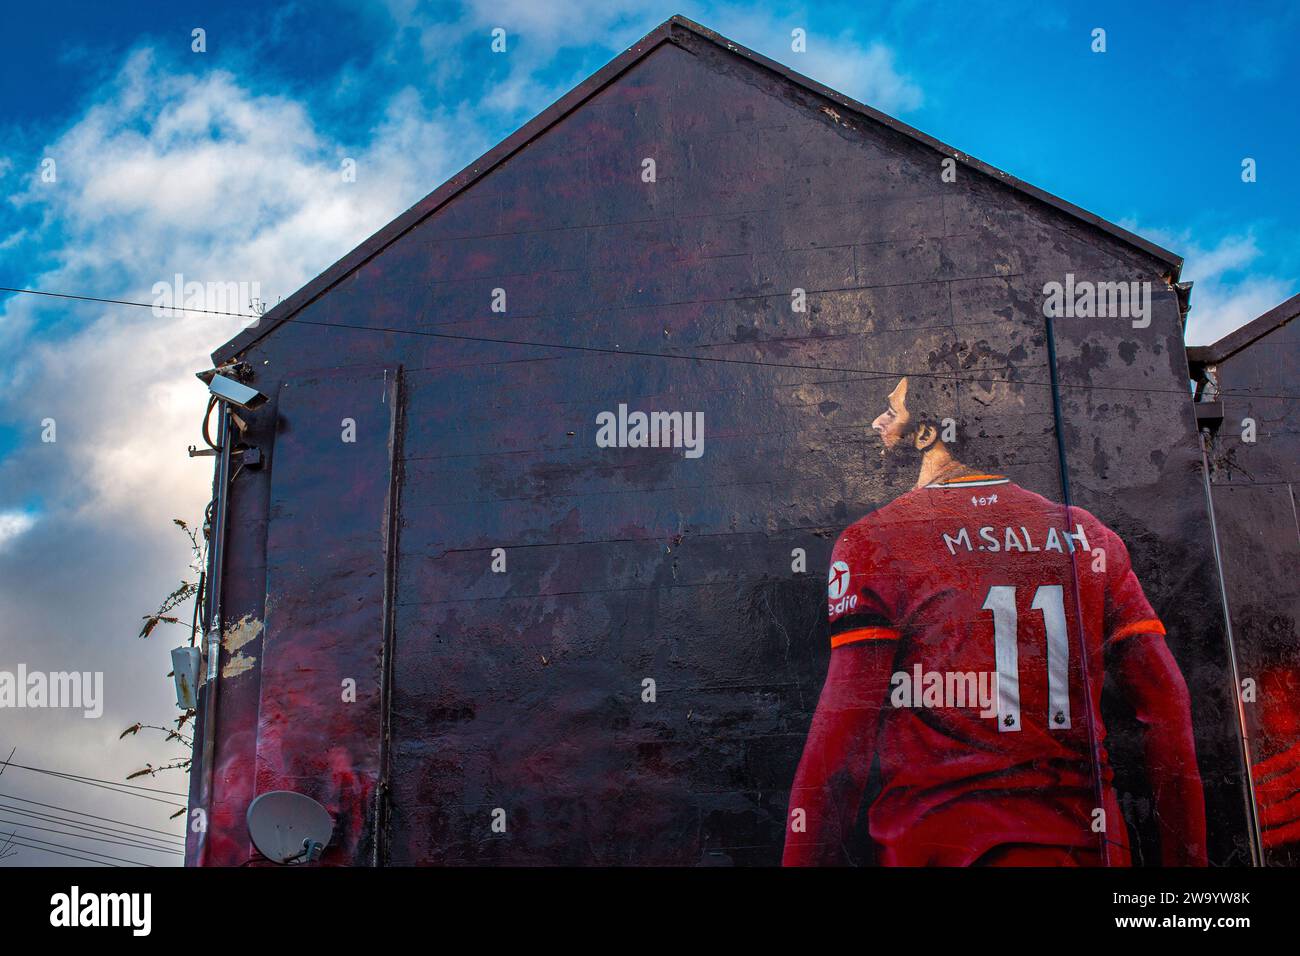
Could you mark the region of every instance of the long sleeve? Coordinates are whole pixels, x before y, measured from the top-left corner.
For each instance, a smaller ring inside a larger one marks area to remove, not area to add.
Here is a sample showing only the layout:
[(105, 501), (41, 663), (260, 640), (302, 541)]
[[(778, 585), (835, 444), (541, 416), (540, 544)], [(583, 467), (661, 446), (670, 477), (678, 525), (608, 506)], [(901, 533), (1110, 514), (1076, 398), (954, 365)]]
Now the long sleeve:
[(1153, 794), (1161, 842), (1162, 863), (1167, 866), (1207, 866), (1204, 798), (1196, 757), (1190, 710), (1190, 698), (1183, 678), (1160, 633), (1133, 633), (1114, 643), (1107, 666), (1144, 727), (1145, 762)]
[(846, 862), (843, 846), (852, 832), (874, 756), (880, 712), (887, 698), (896, 640), (868, 640), (838, 647), (832, 651), (829, 668), (791, 790), (783, 866), (837, 865)]

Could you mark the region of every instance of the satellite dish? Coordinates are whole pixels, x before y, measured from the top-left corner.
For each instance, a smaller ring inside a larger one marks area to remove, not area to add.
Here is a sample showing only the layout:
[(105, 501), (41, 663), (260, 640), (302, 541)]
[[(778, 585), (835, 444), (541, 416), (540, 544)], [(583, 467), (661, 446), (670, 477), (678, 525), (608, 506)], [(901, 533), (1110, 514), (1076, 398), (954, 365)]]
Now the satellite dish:
[(254, 798), (248, 809), (246, 819), (251, 838), (258, 851), (274, 862), (281, 864), (314, 862), (328, 844), (333, 830), (333, 821), (328, 811), (319, 803), (306, 795), (291, 791), (272, 791)]

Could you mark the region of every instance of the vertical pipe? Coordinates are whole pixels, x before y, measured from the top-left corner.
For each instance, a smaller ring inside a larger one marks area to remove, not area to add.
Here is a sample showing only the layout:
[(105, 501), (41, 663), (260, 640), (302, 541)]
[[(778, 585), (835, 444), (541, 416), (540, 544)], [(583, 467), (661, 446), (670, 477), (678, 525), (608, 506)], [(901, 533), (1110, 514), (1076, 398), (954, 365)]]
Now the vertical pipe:
[(196, 865), (202, 866), (206, 861), (213, 795), (216, 708), (222, 627), (221, 606), (225, 536), (227, 521), (231, 448), (231, 426), (229, 405), (223, 401), (219, 403), (219, 432), (220, 450), (214, 483), (214, 504), (207, 575), (208, 627), (206, 638), (207, 667), (203, 703), (203, 726), (198, 803), (202, 813), (201, 826), (195, 858)]
[[(1107, 806), (1101, 776), (1101, 753), (1092, 715), (1092, 684), (1088, 669), (1088, 650), (1084, 629), (1075, 552), (1070, 550), (1070, 563), (1074, 609), (1074, 628), (1079, 637), (1081, 675), (1085, 690), (1085, 716), (1092, 759), (1092, 773), (1096, 806), (1105, 813)], [(1067, 532), (1073, 528), (1072, 501), (1067, 455), (1064, 443), (1063, 416), (1060, 397), (1054, 327), (1052, 316), (1046, 315), (1046, 338), (1056, 446)], [(1104, 866), (1111, 866), (1111, 841), (1107, 832), (1113, 821), (1106, 819), (1100, 838)]]
[(1256, 866), (1264, 866), (1264, 856), (1250, 751), (1248, 726), (1241, 697), (1241, 684), (1222, 559), (1210, 479), (1210, 471), (1204, 432), (1198, 429), (1203, 471), (1203, 478), (1211, 530), (1211, 538), (1224, 616), (1224, 627), (1228, 643), (1233, 685), (1233, 694), (1239, 729), (1248, 807), (1248, 823), (1250, 832), (1252, 864)]
[(404, 407), (405, 403), (403, 369), (398, 365), (389, 395), (393, 398), (391, 410), (389, 443), (390, 476), (385, 519), (385, 568), (383, 625), (384, 631), (381, 672), (380, 780), (377, 789), (372, 864), (377, 867), (387, 865), (391, 801), (391, 723), (395, 637), (395, 610), (399, 553), (399, 537), (403, 472)]

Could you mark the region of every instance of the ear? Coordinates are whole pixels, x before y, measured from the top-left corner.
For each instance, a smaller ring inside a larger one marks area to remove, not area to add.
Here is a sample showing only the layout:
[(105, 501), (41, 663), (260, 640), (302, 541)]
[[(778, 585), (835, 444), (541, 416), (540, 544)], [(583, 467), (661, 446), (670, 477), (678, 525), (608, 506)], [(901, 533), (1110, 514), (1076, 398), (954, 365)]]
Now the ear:
[(931, 424), (923, 424), (917, 427), (914, 440), (916, 449), (920, 451), (925, 451), (936, 443), (938, 436), (936, 429)]

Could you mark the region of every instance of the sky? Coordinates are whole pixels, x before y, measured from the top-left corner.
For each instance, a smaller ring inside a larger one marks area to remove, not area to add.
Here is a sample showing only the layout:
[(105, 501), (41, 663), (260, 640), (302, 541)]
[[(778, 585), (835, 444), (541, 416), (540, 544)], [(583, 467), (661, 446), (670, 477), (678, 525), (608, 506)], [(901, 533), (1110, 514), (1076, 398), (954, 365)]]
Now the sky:
[[(988, 6), (963, 2), (730, 3), (514, 0), (273, 3), (138, 0), (127, 5), (47, 0), (6, 9), (7, 50), (0, 60), (0, 286), (151, 302), (155, 283), (185, 280), (258, 283), (263, 301), (283, 299), (675, 12), (1184, 256), (1183, 279), (1195, 282), (1186, 340), (1208, 344), (1300, 290), (1299, 112), (1288, 93), (1300, 87), (1300, 4), (1006, 2)], [(188, 544), (171, 519), (198, 523), (210, 493), (212, 459), (186, 456), (198, 433), (207, 392), (193, 376), (242, 325), (241, 319), (0, 294), (0, 669), (103, 671), (105, 713), (0, 710), (0, 761), (16, 746), (15, 763), (112, 780), (183, 752), (157, 734), (117, 735), (135, 721), (166, 725), (176, 714), (168, 651), (189, 636), (175, 627), (138, 639), (140, 620), (186, 575)], [(26, 799), (177, 833), (172, 807), (141, 791), (131, 797), (12, 766), (0, 776), (0, 848)], [(26, 846), (0, 866), (75, 862), (48, 852), (50, 843), (166, 864), (179, 858), (71, 837), (51, 823), (45, 850)], [(134, 783), (182, 792), (186, 781), (174, 772)], [(507, 53), (490, 50), (495, 27), (507, 30)], [(796, 27), (807, 31), (807, 52), (790, 50)], [(1241, 180), (1246, 158), (1255, 160), (1256, 182)], [(355, 162), (354, 183), (338, 175), (344, 160)], [(1106, 52), (1092, 52), (1097, 28), (1105, 30)], [(203, 29), (205, 50), (196, 52), (193, 30)]]

